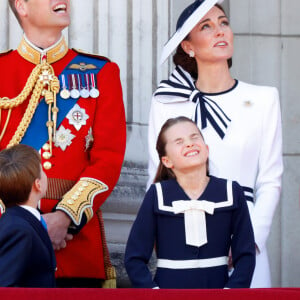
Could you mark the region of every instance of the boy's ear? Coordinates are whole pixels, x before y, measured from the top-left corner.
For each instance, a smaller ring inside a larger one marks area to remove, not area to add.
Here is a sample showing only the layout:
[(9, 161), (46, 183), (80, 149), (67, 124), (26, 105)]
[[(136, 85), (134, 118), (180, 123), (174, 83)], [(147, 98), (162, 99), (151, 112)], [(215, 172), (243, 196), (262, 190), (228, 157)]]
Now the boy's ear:
[(33, 187), (35, 191), (40, 192), (41, 192), (41, 188), (40, 179), (37, 178), (37, 180), (36, 178), (33, 184)]
[(173, 168), (173, 165), (172, 161), (167, 157), (169, 156), (164, 156), (161, 158), (162, 164), (167, 168), (171, 168), (169, 169)]

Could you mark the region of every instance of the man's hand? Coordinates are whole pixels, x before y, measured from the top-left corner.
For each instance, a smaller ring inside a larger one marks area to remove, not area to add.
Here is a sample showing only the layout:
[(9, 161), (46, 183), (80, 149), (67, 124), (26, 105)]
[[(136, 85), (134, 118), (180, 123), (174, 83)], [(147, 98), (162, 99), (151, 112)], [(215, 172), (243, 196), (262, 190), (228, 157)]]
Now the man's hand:
[(59, 250), (66, 247), (67, 245), (67, 241), (71, 240), (73, 237), (73, 235), (67, 233), (68, 228), (71, 222), (71, 220), (64, 212), (60, 211), (56, 211), (51, 213), (43, 214), (43, 218), (45, 219), (47, 225), (48, 231), (49, 236), (53, 246), (54, 250)]

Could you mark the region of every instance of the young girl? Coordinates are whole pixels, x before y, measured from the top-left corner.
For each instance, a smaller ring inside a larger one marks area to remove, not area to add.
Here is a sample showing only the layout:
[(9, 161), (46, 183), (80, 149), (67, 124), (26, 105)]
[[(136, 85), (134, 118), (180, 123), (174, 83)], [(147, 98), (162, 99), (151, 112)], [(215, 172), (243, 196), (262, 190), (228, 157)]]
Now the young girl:
[[(242, 189), (237, 183), (214, 177), (208, 175), (208, 149), (196, 124), (185, 116), (167, 120), (159, 134), (156, 146), (160, 159), (160, 163), (154, 184), (149, 188), (132, 228), (127, 244), (125, 255), (125, 266), (130, 279), (134, 287), (147, 288), (248, 288), (250, 284), (255, 265), (255, 248), (254, 237), (248, 210)], [(147, 265), (155, 245), (157, 260), (157, 270), (153, 280)], [(231, 247), (234, 270), (232, 275), (228, 278), (228, 254)]]

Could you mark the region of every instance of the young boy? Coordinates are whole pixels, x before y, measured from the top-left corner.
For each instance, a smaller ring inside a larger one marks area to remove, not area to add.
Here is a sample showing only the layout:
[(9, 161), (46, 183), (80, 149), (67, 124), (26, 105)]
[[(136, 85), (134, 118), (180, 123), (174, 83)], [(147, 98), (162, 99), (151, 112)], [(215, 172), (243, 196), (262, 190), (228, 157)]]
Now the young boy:
[(47, 188), (47, 178), (41, 167), (41, 160), (39, 155), (36, 150), (26, 145), (17, 145), (0, 152), (0, 197), (7, 209), (0, 219), (0, 287), (55, 287), (55, 275), (56, 262), (52, 244), (49, 238), (46, 227), (37, 208), (39, 200), (44, 196)]

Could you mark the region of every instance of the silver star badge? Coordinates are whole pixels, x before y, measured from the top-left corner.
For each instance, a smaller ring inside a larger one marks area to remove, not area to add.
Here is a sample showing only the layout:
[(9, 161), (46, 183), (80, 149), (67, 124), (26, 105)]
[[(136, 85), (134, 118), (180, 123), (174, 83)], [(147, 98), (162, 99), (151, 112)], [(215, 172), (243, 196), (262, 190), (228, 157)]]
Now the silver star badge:
[(71, 109), (67, 115), (68, 120), (69, 118), (69, 123), (75, 127), (77, 131), (79, 131), (82, 125), (86, 125), (86, 120), (90, 117), (86, 114), (85, 109), (81, 108), (80, 107), (78, 104), (75, 104), (73, 108)]
[(66, 129), (61, 125), (59, 129), (56, 133), (55, 146), (58, 147), (59, 147), (64, 151), (66, 150), (67, 146), (70, 146), (75, 136), (75, 135), (72, 134), (70, 129)]

